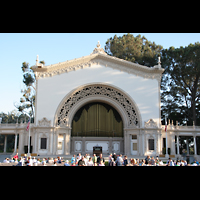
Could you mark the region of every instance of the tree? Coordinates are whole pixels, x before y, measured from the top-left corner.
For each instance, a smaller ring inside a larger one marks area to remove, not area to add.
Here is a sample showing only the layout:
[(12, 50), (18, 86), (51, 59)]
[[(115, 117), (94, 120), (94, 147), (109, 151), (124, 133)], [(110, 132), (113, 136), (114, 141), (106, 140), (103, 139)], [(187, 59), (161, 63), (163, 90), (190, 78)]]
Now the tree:
[(200, 106), (200, 43), (196, 43), (194, 44), (190, 44), (189, 46), (177, 48), (171, 47), (162, 51), (162, 65), (165, 69), (162, 79), (161, 84), (161, 102), (163, 103), (162, 110), (162, 115), (168, 115), (168, 118), (172, 119), (171, 117), (177, 120), (182, 124), (192, 125), (194, 120), (195, 125), (200, 124), (200, 114), (199, 110)]
[[(25, 113), (23, 112), (29, 113), (30, 116), (33, 117), (33, 121), (34, 121), (35, 109), (35, 75), (31, 67), (29, 67), (29, 63), (25, 62), (23, 62), (21, 68), (23, 73), (23, 77), (24, 89), (21, 90), (22, 95), (23, 94), (22, 98), (20, 98), (20, 103), (15, 103), (15, 106), (18, 110), (20, 112)], [(44, 61), (40, 61), (40, 63), (45, 64), (45, 62)]]
[(144, 65), (150, 67), (154, 67), (152, 66), (157, 65), (158, 57), (160, 55), (161, 51), (164, 48), (160, 45), (156, 45), (154, 41), (153, 43), (149, 41), (145, 38), (146, 37), (140, 35), (140, 34), (135, 37), (131, 34), (127, 34), (122, 36), (117, 37), (117, 35), (116, 35), (112, 38), (108, 39), (105, 46), (105, 50), (109, 55), (117, 57), (126, 60), (139, 64)]
[(10, 112), (7, 113), (9, 114), (7, 114), (3, 112), (0, 113), (0, 117), (2, 118), (2, 122), (1, 122), (2, 124), (9, 123), (17, 123), (17, 122), (19, 123), (25, 121), (25, 119), (28, 119), (28, 116), (19, 112), (15, 110), (14, 110)]

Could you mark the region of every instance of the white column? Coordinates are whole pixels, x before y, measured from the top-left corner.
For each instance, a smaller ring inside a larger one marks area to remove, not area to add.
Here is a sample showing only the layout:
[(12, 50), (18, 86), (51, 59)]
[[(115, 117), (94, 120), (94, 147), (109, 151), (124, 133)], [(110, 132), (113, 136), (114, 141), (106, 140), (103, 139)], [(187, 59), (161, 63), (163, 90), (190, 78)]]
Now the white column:
[(174, 155), (175, 153), (175, 137), (174, 132), (172, 136), (171, 134), (171, 155)]
[(58, 154), (57, 153), (58, 139), (57, 129), (54, 133), (54, 155)]
[(24, 142), (23, 134), (24, 136), (23, 131), (20, 131), (19, 134), (19, 146), (18, 153), (20, 157), (23, 152), (24, 154), (24, 144), (23, 140)]
[(38, 155), (37, 144), (37, 129), (35, 129), (34, 138), (34, 153), (37, 153)]
[(194, 140), (194, 155), (197, 155), (196, 142), (196, 135), (193, 136)]
[(64, 154), (66, 155), (70, 155), (70, 134), (69, 133), (65, 133), (64, 136)]
[(142, 153), (143, 157), (145, 153), (145, 144), (144, 131), (142, 131)]
[(7, 144), (7, 135), (5, 135), (4, 146), (4, 154), (6, 152)]
[(15, 135), (15, 140), (14, 149), (15, 154), (17, 150), (17, 132)]
[(177, 153), (179, 156), (179, 135), (177, 135)]
[(51, 128), (50, 135), (50, 154), (53, 154), (53, 130)]

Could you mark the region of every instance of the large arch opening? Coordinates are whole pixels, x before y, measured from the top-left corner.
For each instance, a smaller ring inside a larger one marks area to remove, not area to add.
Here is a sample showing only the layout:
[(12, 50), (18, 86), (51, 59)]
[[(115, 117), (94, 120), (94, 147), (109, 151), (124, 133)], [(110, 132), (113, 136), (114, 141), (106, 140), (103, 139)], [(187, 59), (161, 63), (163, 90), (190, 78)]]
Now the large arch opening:
[(102, 102), (90, 102), (81, 107), (75, 114), (72, 121), (71, 128), (72, 126), (71, 135), (73, 137), (123, 137), (123, 121), (120, 115), (117, 110), (110, 105)]

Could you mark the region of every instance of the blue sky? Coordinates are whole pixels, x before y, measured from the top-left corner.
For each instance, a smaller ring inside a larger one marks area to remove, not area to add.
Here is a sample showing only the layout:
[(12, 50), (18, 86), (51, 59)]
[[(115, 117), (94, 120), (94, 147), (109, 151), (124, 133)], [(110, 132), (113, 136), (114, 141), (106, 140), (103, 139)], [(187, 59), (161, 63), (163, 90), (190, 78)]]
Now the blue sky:
[[(0, 112), (4, 112), (7, 113), (15, 109), (14, 102), (19, 102), (20, 98), (22, 95), (20, 91), (23, 87), (21, 66), (24, 61), (28, 62), (31, 66), (35, 64), (36, 57), (37, 53), (39, 56), (39, 60), (44, 60), (47, 65), (53, 64), (80, 57), (85, 56), (90, 54), (96, 46), (98, 39), (103, 49), (108, 38), (109, 38), (115, 35), (120, 36), (127, 33), (0, 33), (0, 70), (1, 68), (0, 77)], [(169, 48), (171, 45), (177, 48), (181, 46), (187, 46), (191, 43), (200, 42), (200, 33), (132, 33), (135, 37), (139, 34), (143, 35), (150, 41), (163, 46), (163, 48)]]

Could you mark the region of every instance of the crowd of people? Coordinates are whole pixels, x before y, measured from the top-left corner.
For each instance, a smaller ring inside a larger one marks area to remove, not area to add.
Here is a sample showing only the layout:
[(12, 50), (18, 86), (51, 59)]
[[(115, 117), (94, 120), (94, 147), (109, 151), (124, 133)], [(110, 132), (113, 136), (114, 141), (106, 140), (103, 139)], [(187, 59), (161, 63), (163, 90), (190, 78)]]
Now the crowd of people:
[(65, 166), (70, 166), (69, 162), (68, 160), (64, 161), (62, 157), (52, 158), (38, 158), (36, 159), (35, 157), (27, 156), (27, 154), (23, 154), (25, 155), (19, 159), (18, 156), (18, 152), (13, 158), (9, 159), (10, 158), (4, 158), (6, 159), (2, 162), (5, 163), (13, 163), (13, 166), (57, 166), (63, 164)]
[(13, 163), (14, 166), (199, 166), (199, 162), (195, 160), (192, 164), (188, 164), (186, 160), (172, 160), (170, 157), (166, 163), (165, 162), (164, 164), (162, 160), (159, 160), (158, 155), (156, 158), (148, 156), (144, 159), (138, 159), (132, 158), (128, 159), (127, 155), (122, 156), (122, 154), (118, 155), (114, 154), (111, 153), (108, 158), (108, 161), (106, 162), (101, 153), (98, 157), (95, 153), (92, 158), (89, 154), (81, 155), (81, 153), (72, 156), (71, 160), (63, 160), (63, 157), (51, 158), (42, 158), (42, 159), (29, 156), (28, 158), (26, 154), (24, 156), (19, 159), (18, 157), (18, 153), (12, 158), (11, 159), (7, 158), (6, 157), (3, 163)]

